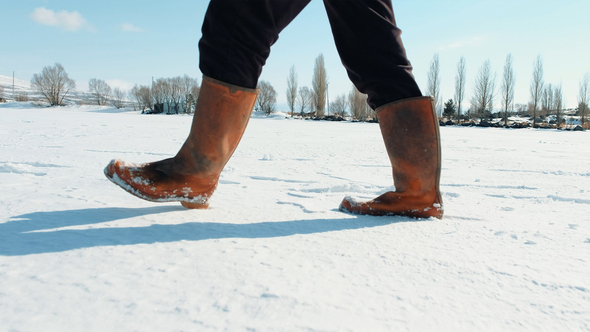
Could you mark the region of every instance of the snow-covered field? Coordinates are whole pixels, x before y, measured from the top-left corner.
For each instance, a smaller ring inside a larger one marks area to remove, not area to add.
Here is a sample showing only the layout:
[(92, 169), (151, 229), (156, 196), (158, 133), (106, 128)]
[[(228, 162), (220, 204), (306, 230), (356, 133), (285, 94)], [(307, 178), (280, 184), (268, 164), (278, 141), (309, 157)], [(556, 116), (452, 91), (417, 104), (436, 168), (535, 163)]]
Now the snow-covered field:
[(102, 174), (103, 168), (113, 157), (141, 163), (172, 156), (184, 141), (192, 118), (188, 116), (151, 116), (96, 107), (40, 108), (15, 103), (0, 106), (0, 331), (198, 331), (231, 330), (359, 331), (590, 330), (590, 132), (523, 129), (519, 130), (441, 127), (443, 151), (442, 191), (446, 209), (444, 220), (417, 220), (401, 217), (352, 216), (336, 210), (342, 198), (349, 193), (368, 199), (392, 188), (391, 172), (377, 124), (318, 122), (253, 116), (242, 142), (226, 168), (209, 210), (185, 210), (178, 204), (157, 204), (139, 200), (113, 185)]

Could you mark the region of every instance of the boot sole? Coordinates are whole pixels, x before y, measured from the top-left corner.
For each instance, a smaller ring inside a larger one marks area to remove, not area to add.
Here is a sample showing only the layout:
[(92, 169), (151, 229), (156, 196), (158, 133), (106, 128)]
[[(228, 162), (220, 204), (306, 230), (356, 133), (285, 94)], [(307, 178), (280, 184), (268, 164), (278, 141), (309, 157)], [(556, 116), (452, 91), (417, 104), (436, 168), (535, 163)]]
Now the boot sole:
[(130, 186), (124, 181), (119, 178), (116, 174), (111, 175), (107, 170), (108, 166), (104, 170), (104, 174), (106, 178), (116, 185), (130, 194), (134, 196), (147, 201), (160, 203), (173, 202), (180, 202), (182, 206), (188, 209), (206, 209), (210, 206), (208, 202), (203, 203), (197, 202), (192, 201), (193, 199), (181, 197), (172, 197), (168, 198), (152, 197), (141, 192), (134, 188)]
[[(375, 209), (365, 210), (355, 209), (352, 205), (352, 203), (345, 198), (341, 203), (338, 209), (343, 212), (355, 215), (382, 216), (400, 216), (413, 218), (418, 219), (423, 219), (434, 218), (441, 219), (443, 218), (444, 210), (440, 207), (431, 207), (401, 211), (395, 211), (379, 210)], [(433, 214), (430, 210), (434, 209), (434, 212), (439, 212)]]

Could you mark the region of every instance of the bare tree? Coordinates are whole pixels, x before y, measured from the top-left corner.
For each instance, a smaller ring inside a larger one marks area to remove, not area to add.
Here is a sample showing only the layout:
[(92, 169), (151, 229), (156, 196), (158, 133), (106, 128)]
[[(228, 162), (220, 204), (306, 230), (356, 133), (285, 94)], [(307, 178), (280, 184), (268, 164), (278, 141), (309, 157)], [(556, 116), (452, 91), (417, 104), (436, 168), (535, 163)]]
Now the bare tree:
[(312, 83), (313, 94), (315, 110), (317, 116), (324, 116), (324, 109), (326, 101), (327, 81), (328, 77), (326, 72), (323, 54), (320, 54), (315, 61)]
[(185, 113), (191, 114), (193, 111), (193, 106), (196, 106), (196, 103), (198, 96), (200, 88), (197, 79), (189, 77), (188, 75), (184, 75), (180, 80), (180, 91), (182, 98), (182, 106)]
[(547, 103), (546, 108), (549, 115), (553, 110), (554, 112), (554, 103), (555, 105), (554, 98), (554, 88), (552, 84), (547, 84), (546, 91), (547, 95), (546, 100), (547, 98)]
[(473, 97), (471, 102), (475, 112), (482, 118), (490, 117), (493, 110), (493, 101), (495, 94), (495, 84), (496, 74), (492, 72), (490, 60), (486, 60), (479, 70), (475, 80)]
[(578, 104), (579, 102), (578, 110), (581, 117), (581, 124), (584, 125), (585, 121), (585, 115), (587, 111), (590, 98), (590, 73), (586, 72), (583, 78), (579, 83)]
[(508, 123), (508, 109), (513, 106), (514, 99), (515, 79), (515, 75), (513, 69), (513, 58), (511, 54), (507, 54), (506, 61), (504, 67), (503, 73), (503, 77), (501, 89), (502, 97), (502, 106), (504, 110), (504, 123), (507, 127)]
[(196, 81), (197, 83), (196, 85), (193, 85), (190, 91), (190, 96), (194, 107), (190, 107), (186, 109), (192, 109), (194, 114), (195, 110), (196, 112), (196, 107), (198, 100), (200, 92), (200, 85), (199, 87), (198, 81)]
[(34, 74), (31, 83), (32, 88), (43, 95), (52, 106), (62, 105), (65, 98), (71, 91), (75, 90), (75, 81), (69, 77), (63, 66), (56, 62), (53, 67), (49, 66), (43, 68), (41, 74)]
[(152, 91), (151, 87), (145, 86), (141, 86), (139, 92), (142, 103), (145, 107), (147, 109), (149, 109), (153, 111), (154, 105), (154, 99), (152, 95)]
[(110, 97), (111, 93), (111, 87), (103, 80), (94, 78), (89, 80), (89, 92), (94, 95), (97, 105), (105, 106)]
[(533, 116), (533, 129), (536, 125), (537, 109), (542, 95), (544, 82), (543, 81), (543, 61), (541, 55), (538, 55), (534, 63), (533, 68), (533, 75), (530, 86), (530, 93), (532, 106)]
[(547, 102), (546, 108), (547, 110), (547, 115), (551, 114), (555, 109), (554, 108), (555, 103), (554, 98), (554, 89), (555, 89), (552, 84), (548, 84), (546, 89), (547, 97), (546, 96)]
[(343, 94), (338, 96), (330, 103), (330, 107), (334, 115), (338, 115), (342, 116), (346, 114), (347, 110), (347, 103), (346, 96)]
[(277, 94), (275, 90), (272, 86), (268, 81), (263, 80), (258, 83), (257, 87), (260, 91), (256, 103), (257, 109), (267, 115), (269, 115), (275, 111), (276, 105), (276, 98)]
[(0, 85), (0, 98), (3, 98), (4, 88), (4, 87)]
[(135, 101), (136, 101), (137, 107), (140, 110), (144, 113), (146, 109), (152, 109), (154, 103), (150, 87), (144, 86), (140, 86), (136, 85), (131, 89), (130, 94)]
[(164, 101), (167, 106), (167, 110), (166, 112), (168, 115), (173, 108), (172, 103), (173, 98), (172, 95), (173, 93), (171, 83), (171, 79), (169, 78), (162, 78), (160, 83), (162, 91), (164, 97)]
[(527, 109), (528, 105), (526, 104), (516, 104), (515, 106), (517, 114), (520, 115), (526, 115), (527, 113)]
[(138, 86), (136, 83), (130, 91), (129, 90), (129, 95), (130, 99), (134, 101), (134, 108), (137, 110), (141, 110), (143, 114), (146, 108), (142, 102), (142, 99), (139, 91), (143, 86)]
[(554, 97), (553, 98), (553, 109), (555, 110), (556, 118), (556, 122), (557, 128), (559, 128), (562, 122), (563, 114), (562, 115), (563, 102), (562, 85), (560, 82), (560, 84), (556, 86), (553, 90)]
[(304, 86), (304, 87), (299, 88), (299, 90), (297, 100), (297, 104), (299, 109), (300, 115), (302, 115), (308, 112), (312, 109), (313, 99), (313, 93), (309, 87)]
[(166, 79), (158, 78), (152, 85), (152, 95), (154, 102), (154, 109), (155, 113), (162, 113), (164, 110), (164, 103), (168, 101), (168, 84)]
[(553, 109), (552, 110), (553, 104), (553, 88), (551, 84), (547, 83), (544, 88), (542, 96), (541, 101), (542, 114), (545, 116), (550, 114)]
[(120, 89), (120, 88), (116, 87), (115, 88), (113, 91), (113, 103), (116, 108), (119, 109), (123, 108), (124, 106), (125, 93)]
[(182, 102), (185, 96), (181, 89), (181, 85), (182, 79), (179, 75), (178, 77), (168, 78), (169, 98), (169, 112), (171, 107), (175, 114), (179, 114), (179, 109)]
[(465, 92), (466, 72), (466, 64), (465, 59), (462, 55), (457, 65), (457, 73), (455, 79), (455, 99), (457, 106), (457, 114), (459, 118), (461, 115), (461, 107)]
[(287, 101), (289, 108), (291, 112), (291, 117), (293, 117), (293, 113), (295, 108), (295, 105), (297, 96), (298, 78), (297, 72), (294, 65), (290, 69), (288, 78), (287, 79), (287, 88), (286, 93)]
[(372, 116), (372, 111), (367, 103), (367, 95), (361, 92), (353, 85), (348, 97), (349, 107), (350, 113), (352, 118), (362, 120)]
[(20, 91), (22, 92), (17, 92), (14, 98), (15, 101), (20, 102), (24, 102), (29, 101), (29, 97), (28, 92), (24, 91)]
[(427, 93), (434, 98), (435, 102), (436, 113), (440, 116), (441, 112), (442, 97), (440, 95), (440, 76), (439, 53), (434, 54), (434, 55), (430, 65), (430, 68), (428, 72), (428, 82)]

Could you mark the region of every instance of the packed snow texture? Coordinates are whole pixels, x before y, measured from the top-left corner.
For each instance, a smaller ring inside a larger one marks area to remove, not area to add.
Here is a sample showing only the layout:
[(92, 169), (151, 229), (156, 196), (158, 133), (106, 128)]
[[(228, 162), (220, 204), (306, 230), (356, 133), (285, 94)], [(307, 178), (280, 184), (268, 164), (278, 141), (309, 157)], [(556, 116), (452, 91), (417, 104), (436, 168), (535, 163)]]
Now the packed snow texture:
[(150, 203), (128, 194), (104, 178), (103, 169), (113, 157), (139, 163), (173, 157), (188, 134), (191, 116), (142, 115), (101, 107), (36, 108), (27, 103), (0, 104), (0, 331), (137, 331), (293, 330), (297, 331), (590, 330), (590, 133), (550, 130), (441, 127), (443, 159), (441, 186), (445, 208), (444, 220), (359, 216), (339, 212), (337, 206), (346, 194), (367, 200), (393, 188), (390, 165), (377, 124), (291, 120), (283, 117), (253, 117), (240, 145), (225, 169), (208, 210), (186, 210), (177, 203)]

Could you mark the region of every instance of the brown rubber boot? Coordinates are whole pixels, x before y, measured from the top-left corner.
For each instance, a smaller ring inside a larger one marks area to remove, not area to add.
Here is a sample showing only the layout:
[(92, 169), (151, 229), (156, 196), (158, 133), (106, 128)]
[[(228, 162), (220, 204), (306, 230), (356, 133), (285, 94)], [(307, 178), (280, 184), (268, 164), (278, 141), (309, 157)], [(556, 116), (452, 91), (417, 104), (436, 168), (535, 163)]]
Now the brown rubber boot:
[(372, 200), (365, 202), (359, 202), (350, 197), (345, 197), (340, 206), (340, 210), (357, 214), (380, 215), (398, 215), (419, 218), (435, 217), (441, 219), (443, 215), (442, 199), (439, 188), (441, 165), (441, 157), (440, 138), (438, 120), (434, 108), (434, 100), (430, 97), (417, 97), (394, 102), (377, 108), (376, 112), (386, 147), (392, 166), (395, 192), (388, 192)]
[(104, 171), (107, 178), (128, 192), (140, 198), (155, 202), (165, 202), (178, 201), (186, 208), (204, 209), (208, 207), (210, 198), (216, 188), (220, 174), (236, 148), (245, 130), (258, 94), (258, 90), (238, 87), (209, 78), (204, 76), (197, 103), (189, 136), (175, 157), (155, 162), (137, 165), (113, 159), (106, 167)]

